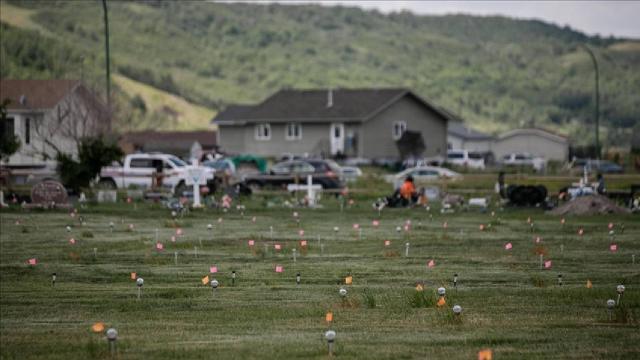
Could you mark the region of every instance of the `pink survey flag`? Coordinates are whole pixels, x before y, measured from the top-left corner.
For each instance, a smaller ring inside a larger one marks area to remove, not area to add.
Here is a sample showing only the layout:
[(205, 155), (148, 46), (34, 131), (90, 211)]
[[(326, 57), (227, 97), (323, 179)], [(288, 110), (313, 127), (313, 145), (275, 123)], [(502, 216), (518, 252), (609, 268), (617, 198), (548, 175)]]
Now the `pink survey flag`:
[(75, 212), (71, 212), (70, 215), (70, 217), (74, 218), (76, 215), (76, 213)]
[(374, 220), (373, 219), (372, 224), (374, 227), (378, 227), (380, 224), (381, 223), (377, 220)]
[(301, 247), (306, 247), (307, 245), (307, 240), (301, 240), (300, 243)]
[(578, 235), (580, 236), (584, 235), (584, 231), (581, 227), (578, 231)]
[(360, 228), (360, 225), (356, 223), (353, 224), (353, 229), (357, 229), (356, 230)]
[(448, 222), (445, 221), (443, 224), (443, 228), (446, 229), (448, 228)]
[(509, 243), (505, 244), (504, 248), (506, 249), (504, 250), (511, 250), (512, 248), (512, 244), (510, 241)]
[(540, 243), (541, 242), (541, 238), (539, 236), (537, 237), (536, 237), (535, 241), (536, 243)]
[(391, 242), (390, 240), (385, 240), (384, 242), (384, 246), (390, 246)]
[(293, 212), (293, 217), (296, 218), (299, 216), (298, 212)]
[(410, 226), (409, 224), (405, 224), (404, 226), (404, 230), (407, 232), (410, 231)]
[(177, 236), (181, 236), (183, 234), (183, 230), (181, 228), (177, 228), (175, 233), (176, 233)]
[(218, 270), (217, 266), (210, 266), (210, 273), (217, 273), (218, 271)]
[(171, 240), (172, 242), (176, 242), (176, 237), (175, 236), (171, 236)]
[(164, 245), (161, 243), (157, 243), (156, 245), (156, 249), (160, 251), (164, 249)]
[(482, 231), (484, 231), (485, 227), (485, 226), (484, 224), (480, 224), (479, 226), (479, 230)]
[(303, 236), (304, 236), (305, 233), (303, 229), (300, 229), (298, 233), (300, 234), (298, 235), (302, 237)]
[(608, 229), (611, 230), (613, 229), (614, 225), (611, 221), (608, 225)]
[(129, 224), (129, 229), (132, 230), (134, 229), (134, 224)]
[(283, 266), (279, 265), (276, 265), (275, 268), (275, 272), (278, 273), (282, 273), (284, 269), (283, 270)]
[(37, 259), (35, 258), (31, 258), (27, 260), (27, 263), (30, 265), (36, 265), (37, 263)]
[(615, 252), (619, 249), (618, 248), (617, 244), (611, 244), (610, 246), (610, 250), (611, 252)]
[(281, 250), (281, 244), (274, 244), (275, 251), (276, 250)]
[(69, 241), (69, 243), (73, 245), (74, 243), (75, 245), (76, 241), (74, 238), (70, 238)]
[(428, 267), (431, 268), (435, 267), (435, 262), (434, 260), (430, 260), (428, 263)]
[(248, 245), (250, 246), (254, 246), (255, 244), (255, 240), (248, 240)]
[(552, 261), (550, 260), (548, 260), (544, 262), (544, 268), (549, 269), (552, 267)]

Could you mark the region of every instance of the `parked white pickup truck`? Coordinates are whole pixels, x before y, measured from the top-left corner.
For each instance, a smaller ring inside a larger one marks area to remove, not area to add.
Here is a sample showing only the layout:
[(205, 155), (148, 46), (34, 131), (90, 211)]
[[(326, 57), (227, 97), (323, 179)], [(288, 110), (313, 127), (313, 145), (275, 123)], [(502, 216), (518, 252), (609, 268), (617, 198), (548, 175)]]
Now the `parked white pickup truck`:
[[(130, 187), (147, 188), (160, 184), (161, 187), (169, 189), (175, 194), (179, 196), (183, 195), (184, 191), (188, 191), (192, 189), (187, 178), (189, 174), (188, 170), (193, 167), (174, 155), (157, 153), (128, 154), (124, 159), (123, 166), (110, 166), (102, 168), (99, 177), (99, 186), (103, 188), (120, 189), (125, 189)], [(204, 178), (210, 192), (215, 192), (215, 183), (214, 178), (215, 170), (201, 165), (200, 167), (204, 173)]]

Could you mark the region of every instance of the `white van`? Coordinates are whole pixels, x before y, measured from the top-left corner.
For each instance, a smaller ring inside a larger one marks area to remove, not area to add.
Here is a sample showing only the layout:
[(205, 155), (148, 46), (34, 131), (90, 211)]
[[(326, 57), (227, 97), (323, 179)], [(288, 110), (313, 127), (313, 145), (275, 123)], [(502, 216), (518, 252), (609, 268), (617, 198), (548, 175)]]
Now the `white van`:
[(464, 166), (469, 168), (476, 169), (485, 170), (485, 163), (484, 158), (481, 153), (470, 152), (466, 150), (448, 150), (447, 157), (447, 163), (458, 166)]

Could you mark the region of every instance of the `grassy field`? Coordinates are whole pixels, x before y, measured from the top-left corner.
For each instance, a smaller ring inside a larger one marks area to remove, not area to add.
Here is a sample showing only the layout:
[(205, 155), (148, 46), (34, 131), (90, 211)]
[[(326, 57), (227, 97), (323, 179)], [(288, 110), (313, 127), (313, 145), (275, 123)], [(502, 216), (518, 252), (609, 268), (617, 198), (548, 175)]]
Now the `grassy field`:
[[(567, 219), (566, 224), (537, 210), (494, 209), (496, 213), (465, 212), (445, 215), (420, 209), (384, 210), (379, 218), (368, 202), (358, 202), (341, 212), (335, 199), (324, 199), (325, 209), (298, 209), (300, 224), (295, 221), (293, 210), (246, 203), (246, 214), (208, 210), (193, 212), (174, 221), (167, 209), (148, 204), (89, 205), (72, 218), (67, 212), (25, 212), (15, 209), (0, 212), (0, 316), (0, 358), (92, 359), (109, 357), (105, 335), (90, 332), (91, 324), (101, 321), (119, 331), (118, 357), (123, 359), (234, 358), (327, 358), (325, 313), (331, 309), (335, 318), (330, 327), (337, 332), (336, 357), (388, 359), (429, 358), (476, 359), (479, 349), (493, 348), (494, 359), (575, 358), (631, 359), (640, 357), (640, 222), (636, 216), (609, 216)], [(627, 285), (625, 295), (610, 322), (605, 304), (620, 283)], [(200, 282), (214, 264), (220, 271), (214, 277), (222, 283), (215, 294)], [(142, 301), (137, 299), (135, 282), (129, 278), (132, 271), (145, 279)], [(447, 287), (446, 307), (435, 307), (437, 287)], [(607, 225), (613, 221), (618, 252), (611, 252)], [(540, 270), (539, 253), (552, 262), (552, 269)], [(457, 319), (450, 309), (455, 304), (462, 305), (463, 314)], [(299, 244), (301, 228), (309, 245), (304, 250)], [(337, 294), (341, 285), (349, 291), (345, 301)], [(410, 219), (410, 231), (395, 231)], [(453, 273), (459, 274), (457, 290), (452, 287)], [(230, 273), (237, 271), (237, 283), (232, 287)], [(425, 292), (416, 292), (415, 285), (423, 281)], [(353, 285), (343, 285), (347, 275), (353, 276)], [(156, 250), (156, 233), (165, 250)], [(37, 258), (37, 266), (26, 265), (28, 258)], [(51, 287), (51, 273), (57, 273), (57, 284)], [(301, 285), (295, 285), (295, 273), (301, 272)], [(178, 226), (184, 233), (171, 242)], [(405, 257), (405, 242), (410, 242), (409, 257)], [(284, 267), (284, 273), (275, 273), (276, 264)], [(292, 249), (297, 249), (297, 262), (292, 261)], [(281, 252), (274, 251), (274, 243), (282, 244)], [(562, 274), (563, 286), (557, 285), (557, 275)], [(373, 219), (381, 220), (378, 229), (372, 226)], [(250, 239), (256, 240), (253, 250), (247, 245)], [(503, 247), (509, 242), (514, 246), (509, 252)], [(352, 224), (360, 224), (362, 237)], [(584, 228), (584, 236), (577, 236), (578, 228)], [(593, 288), (586, 288), (587, 279), (593, 283)], [(532, 218), (533, 232), (526, 220)], [(435, 267), (426, 266), (433, 259)]]

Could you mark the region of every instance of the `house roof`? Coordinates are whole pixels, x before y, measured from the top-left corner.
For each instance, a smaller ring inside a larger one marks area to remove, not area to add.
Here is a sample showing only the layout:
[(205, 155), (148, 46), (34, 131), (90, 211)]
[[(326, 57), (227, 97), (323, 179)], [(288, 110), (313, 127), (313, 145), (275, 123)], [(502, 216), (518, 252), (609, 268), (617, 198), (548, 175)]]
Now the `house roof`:
[(192, 144), (196, 141), (205, 149), (216, 147), (217, 143), (216, 131), (140, 131), (122, 134), (120, 141), (128, 143), (141, 147), (152, 147), (157, 148), (161, 147), (172, 148), (184, 148), (189, 149)]
[(448, 134), (468, 140), (489, 140), (493, 139), (493, 136), (474, 130), (465, 126), (462, 122), (458, 121), (450, 121), (448, 124)]
[(511, 130), (498, 136), (498, 140), (503, 140), (515, 136), (519, 136), (523, 135), (527, 136), (539, 136), (544, 137), (557, 142), (564, 143), (568, 143), (568, 138), (564, 136), (560, 135), (544, 129), (536, 128), (526, 128), (522, 129), (517, 129)]
[(0, 82), (0, 102), (9, 98), (10, 102), (7, 107), (8, 110), (46, 110), (54, 108), (66, 95), (74, 90), (81, 83), (77, 80), (24, 80), (2, 79)]
[(223, 125), (238, 125), (250, 122), (322, 122), (345, 121), (365, 121), (405, 96), (410, 96), (439, 115), (444, 119), (448, 119), (447, 115), (435, 106), (406, 89), (402, 88), (380, 88), (378, 89), (315, 89), (311, 90), (289, 89), (280, 90), (262, 102), (254, 106), (230, 106), (215, 117), (212, 122)]
[(218, 113), (215, 117), (215, 121), (232, 121), (238, 119), (242, 119), (251, 109), (254, 105), (229, 105), (222, 111)]

